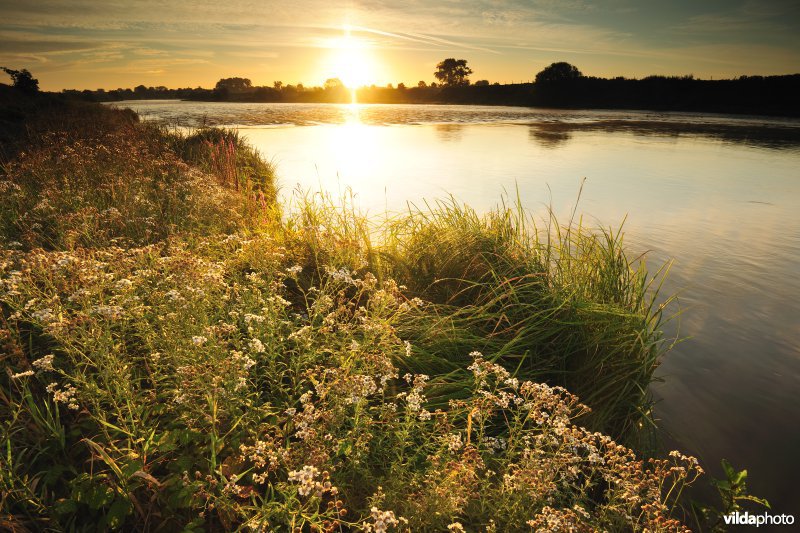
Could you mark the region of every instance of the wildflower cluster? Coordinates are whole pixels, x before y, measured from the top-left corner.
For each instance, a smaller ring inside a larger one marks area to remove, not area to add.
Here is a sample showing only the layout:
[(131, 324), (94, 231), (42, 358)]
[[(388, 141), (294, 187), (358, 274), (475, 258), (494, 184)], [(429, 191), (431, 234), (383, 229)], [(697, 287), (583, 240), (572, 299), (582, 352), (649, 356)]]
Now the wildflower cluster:
[[(224, 239), (203, 243), (209, 250), (204, 258), (175, 241), (171, 255), (153, 256), (154, 248), (112, 249), (99, 253), (7, 252), (2, 273), (2, 297), (13, 311), (8, 317), (12, 324), (35, 323), (59, 350), (12, 369), (15, 378), (60, 375), (66, 384), (43, 383), (53, 402), (75, 412), (84, 402), (90, 412), (112, 413), (121, 407), (114, 398), (122, 393), (140, 405), (142, 421), (155, 415), (146, 408), (161, 399), (163, 458), (180, 442), (193, 443), (181, 452), (203, 471), (182, 483), (189, 507), (200, 508), (206, 520), (252, 523), (252, 510), (239, 504), (243, 496), (257, 501), (284, 492), (286, 507), (261, 516), (269, 524), (317, 512), (315, 526), (323, 530), (348, 522), (368, 532), (433, 526), (456, 531), (474, 526), (593, 529), (619, 524), (656, 531), (674, 531), (677, 523), (669, 514), (668, 487), (690, 484), (701, 471), (694, 460), (675, 453), (666, 460), (645, 463), (610, 438), (573, 423), (589, 410), (563, 388), (519, 379), (478, 351), (462, 369), (471, 376), (472, 392), (434, 409), (429, 396), (438, 397), (438, 381), (426, 374), (407, 372), (399, 379), (399, 368), (415, 365), (412, 341), (399, 338), (398, 327), (411, 311), (398, 285), (331, 268), (315, 286), (296, 289), (302, 271), (281, 266), (283, 249), (271, 240)], [(350, 489), (380, 486), (384, 489), (383, 511)], [(118, 451), (115, 460), (147, 454), (157, 462), (158, 450)], [(140, 355), (129, 354), (125, 348), (130, 338), (148, 339)], [(214, 451), (212, 464), (196, 455), (206, 447)], [(388, 465), (383, 475), (370, 469), (375, 460)], [(256, 260), (263, 266), (257, 276), (247, 268)], [(169, 477), (168, 469), (155, 469), (147, 475)], [(88, 348), (96, 354), (90, 362), (82, 357)], [(143, 487), (156, 487), (143, 476)], [(124, 431), (144, 432), (142, 425)]]
[(370, 520), (365, 524), (363, 529), (365, 532), (378, 533), (385, 533), (400, 525), (400, 520), (397, 519), (393, 511), (380, 511), (377, 507), (373, 506), (370, 511)]
[(53, 401), (67, 405), (68, 409), (77, 410), (79, 406), (75, 397), (77, 390), (74, 386), (70, 385), (60, 388), (57, 383), (53, 382), (46, 386), (46, 391), (52, 394), (53, 398)]

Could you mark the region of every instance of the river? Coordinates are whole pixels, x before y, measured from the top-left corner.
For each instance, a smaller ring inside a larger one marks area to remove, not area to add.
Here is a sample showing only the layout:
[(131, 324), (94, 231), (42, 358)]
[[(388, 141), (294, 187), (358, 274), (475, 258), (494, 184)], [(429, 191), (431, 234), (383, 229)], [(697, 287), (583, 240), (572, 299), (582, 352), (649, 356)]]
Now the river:
[(277, 168), (283, 197), (289, 201), (295, 188), (330, 191), (334, 196), (353, 190), (357, 207), (376, 215), (450, 195), (482, 211), (493, 207), (505, 192), (520, 197), (524, 205), (539, 217), (550, 206), (566, 221), (585, 179), (577, 210), (588, 223), (618, 227), (623, 221), (627, 246), (633, 255), (645, 253), (651, 271), (668, 261), (674, 261), (662, 293), (678, 295), (680, 315), (666, 325), (666, 334), (686, 338), (666, 355), (651, 389), (658, 402), (654, 413), (666, 443), (698, 457), (707, 470), (719, 477), (721, 457), (749, 470), (750, 492), (771, 500), (773, 513), (800, 513), (800, 454), (800, 220), (800, 120), (642, 111), (565, 111), (508, 107), (464, 106), (194, 103), (171, 101), (132, 101), (115, 104), (134, 109), (148, 119), (160, 119), (181, 127), (220, 125), (237, 127)]

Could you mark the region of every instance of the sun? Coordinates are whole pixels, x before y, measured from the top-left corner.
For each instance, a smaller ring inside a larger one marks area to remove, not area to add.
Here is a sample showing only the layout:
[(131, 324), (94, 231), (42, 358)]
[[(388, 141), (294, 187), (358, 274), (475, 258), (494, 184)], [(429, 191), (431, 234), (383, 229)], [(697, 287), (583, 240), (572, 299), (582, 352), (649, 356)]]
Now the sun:
[(375, 70), (375, 65), (369, 42), (351, 35), (349, 27), (345, 27), (344, 36), (332, 40), (329, 45), (330, 51), (328, 70), (331, 76), (338, 78), (349, 88), (353, 89), (371, 83), (374, 78)]

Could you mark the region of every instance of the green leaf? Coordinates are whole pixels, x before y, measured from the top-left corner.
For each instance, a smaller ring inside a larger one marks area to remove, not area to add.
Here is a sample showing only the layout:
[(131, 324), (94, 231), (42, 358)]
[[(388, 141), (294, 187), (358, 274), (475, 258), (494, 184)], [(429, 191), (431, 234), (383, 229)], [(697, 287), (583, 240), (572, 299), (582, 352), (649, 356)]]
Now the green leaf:
[(143, 461), (136, 459), (124, 465), (121, 469), (125, 480), (129, 479), (137, 472), (142, 470), (143, 466)]
[(130, 501), (122, 498), (117, 498), (111, 506), (106, 516), (106, 523), (109, 528), (114, 529), (119, 529), (124, 523), (127, 516), (131, 513), (133, 508)]
[(732, 466), (726, 459), (722, 459), (721, 462), (722, 467), (725, 472), (726, 476), (731, 481), (735, 474), (735, 470)]
[(115, 493), (111, 488), (103, 485), (94, 485), (90, 487), (87, 487), (86, 494), (86, 502), (92, 510), (98, 510), (109, 505), (113, 501)]
[(352, 442), (348, 441), (341, 442), (338, 450), (338, 454), (342, 456), (348, 456), (352, 453), (353, 447)]
[(731, 490), (731, 484), (727, 481), (723, 480), (719, 480), (714, 479), (712, 482), (715, 486), (721, 490), (726, 492), (730, 492)]
[(56, 514), (60, 516), (67, 516), (72, 515), (77, 512), (78, 506), (75, 500), (71, 499), (59, 499), (55, 504), (53, 508)]
[(750, 495), (744, 495), (737, 498), (738, 499), (743, 499), (757, 503), (764, 506), (768, 509), (772, 509), (769, 503), (766, 499)]

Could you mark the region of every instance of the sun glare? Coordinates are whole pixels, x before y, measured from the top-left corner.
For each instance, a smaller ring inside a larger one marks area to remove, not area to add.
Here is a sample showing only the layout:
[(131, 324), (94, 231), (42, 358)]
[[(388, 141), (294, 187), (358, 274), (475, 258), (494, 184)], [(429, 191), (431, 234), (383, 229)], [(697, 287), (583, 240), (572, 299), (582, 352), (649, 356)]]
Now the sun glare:
[(375, 67), (369, 44), (366, 40), (351, 36), (349, 29), (345, 27), (345, 36), (332, 40), (329, 46), (331, 50), (328, 69), (332, 77), (339, 78), (347, 87), (352, 89), (372, 83), (375, 73)]

